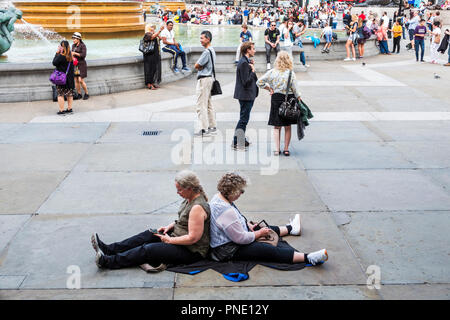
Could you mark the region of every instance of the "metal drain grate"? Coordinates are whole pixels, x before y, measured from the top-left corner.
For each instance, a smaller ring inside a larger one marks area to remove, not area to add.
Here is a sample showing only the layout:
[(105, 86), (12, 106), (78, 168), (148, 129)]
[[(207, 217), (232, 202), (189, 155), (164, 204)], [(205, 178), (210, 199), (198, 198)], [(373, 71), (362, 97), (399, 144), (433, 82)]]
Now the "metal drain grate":
[(162, 131), (143, 131), (142, 135), (145, 136), (155, 136), (159, 135)]

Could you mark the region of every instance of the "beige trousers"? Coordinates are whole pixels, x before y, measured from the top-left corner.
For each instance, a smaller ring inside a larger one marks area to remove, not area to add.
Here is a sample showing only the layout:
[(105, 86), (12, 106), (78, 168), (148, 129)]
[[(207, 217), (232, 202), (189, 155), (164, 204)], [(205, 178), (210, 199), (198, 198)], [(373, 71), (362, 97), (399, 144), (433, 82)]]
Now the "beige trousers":
[(211, 91), (212, 85), (214, 80), (213, 77), (205, 77), (207, 78), (202, 78), (197, 81), (196, 91), (197, 101), (197, 109), (196, 109), (198, 117), (195, 130), (197, 132), (202, 129), (206, 131), (208, 130), (208, 128), (216, 127), (215, 112), (211, 102)]

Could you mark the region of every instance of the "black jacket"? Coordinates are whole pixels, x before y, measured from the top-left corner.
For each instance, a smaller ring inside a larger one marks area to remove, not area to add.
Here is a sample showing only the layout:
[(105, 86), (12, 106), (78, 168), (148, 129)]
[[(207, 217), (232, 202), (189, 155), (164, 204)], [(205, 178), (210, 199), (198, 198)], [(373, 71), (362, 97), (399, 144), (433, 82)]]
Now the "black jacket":
[(445, 35), (437, 51), (443, 54), (444, 54), (447, 49), (449, 45), (449, 35), (445, 34)]
[[(58, 53), (54, 56), (52, 63), (56, 68), (59, 71), (66, 73), (69, 63), (66, 59), (66, 57)], [(61, 87), (64, 87), (70, 89), (75, 89), (74, 74), (74, 68), (73, 61), (72, 61), (68, 70), (66, 78), (66, 85)]]
[(252, 70), (249, 64), (249, 59), (244, 55), (239, 61), (236, 72), (236, 79), (234, 95), (234, 99), (245, 100), (255, 100), (258, 95), (259, 90), (256, 84), (257, 78), (256, 73), (252, 72)]

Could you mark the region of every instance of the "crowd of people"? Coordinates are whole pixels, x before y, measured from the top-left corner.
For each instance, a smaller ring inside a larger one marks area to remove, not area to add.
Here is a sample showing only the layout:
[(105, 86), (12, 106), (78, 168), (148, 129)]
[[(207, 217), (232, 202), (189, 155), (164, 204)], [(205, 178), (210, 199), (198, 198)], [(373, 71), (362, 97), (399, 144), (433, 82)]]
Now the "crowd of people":
[[(242, 47), (246, 43), (255, 43), (249, 26), (265, 28), (264, 35), (264, 44), (266, 55), (267, 71), (271, 70), (271, 57), (272, 51), (277, 57), (281, 51), (286, 51), (293, 64), (293, 47), (297, 45), (301, 49), (299, 53), (300, 63), (306, 70), (308, 66), (303, 48), (303, 38), (308, 28), (321, 28), (320, 39), (314, 38), (314, 47), (322, 40), (324, 44), (321, 53), (329, 53), (336, 36), (337, 21), (341, 21), (347, 38), (345, 46), (347, 55), (344, 62), (364, 58), (365, 44), (370, 37), (375, 38), (381, 54), (388, 55), (400, 53), (402, 39), (408, 41), (406, 48), (415, 52), (416, 61), (424, 63), (425, 41), (429, 38), (431, 63), (437, 64), (441, 53), (448, 52), (448, 62), (443, 66), (450, 66), (449, 29), (442, 30), (442, 20), (439, 11), (430, 10), (421, 3), (415, 8), (413, 4), (400, 14), (396, 11), (391, 19), (385, 11), (381, 16), (371, 11), (357, 10), (348, 3), (331, 2), (308, 8), (293, 7), (289, 8), (259, 8), (255, 9), (232, 7), (221, 9), (214, 7), (194, 7), (183, 10), (179, 9), (175, 12), (157, 10), (163, 24), (159, 27), (154, 24), (148, 24), (138, 49), (143, 53), (145, 84), (149, 90), (157, 90), (161, 81), (161, 51), (172, 55), (172, 70), (176, 73), (190, 71), (186, 59), (186, 54), (181, 45), (177, 40), (173, 29), (174, 23), (215, 24), (239, 24), (242, 29), (239, 37), (236, 41), (236, 54), (234, 62), (238, 66), (243, 55)], [(86, 61), (87, 49), (79, 32), (75, 32), (72, 37), (73, 43), (71, 47), (67, 41), (62, 41), (52, 62), (58, 72), (65, 73), (67, 80), (64, 85), (56, 84), (55, 93), (59, 106), (58, 115), (72, 114), (73, 99), (89, 99), (88, 89), (84, 80), (87, 76), (87, 65)], [(209, 31), (201, 37), (206, 42), (201, 44), (207, 50), (195, 66), (199, 76), (197, 88), (199, 123), (195, 133), (202, 136), (216, 130), (213, 108), (209, 92), (214, 78), (212, 62), (215, 58), (215, 52), (211, 45), (212, 36)], [(246, 103), (243, 109), (249, 109), (250, 104)], [(182, 64), (180, 69), (178, 63), (179, 57)], [(392, 44), (388, 45), (391, 38)]]

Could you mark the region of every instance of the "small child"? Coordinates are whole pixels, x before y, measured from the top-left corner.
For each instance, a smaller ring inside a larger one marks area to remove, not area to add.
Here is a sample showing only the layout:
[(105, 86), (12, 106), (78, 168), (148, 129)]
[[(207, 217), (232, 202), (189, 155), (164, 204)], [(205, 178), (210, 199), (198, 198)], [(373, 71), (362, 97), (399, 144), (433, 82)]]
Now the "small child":
[(330, 27), (328, 21), (326, 24), (325, 22), (325, 27), (322, 32), (321, 37), (325, 37), (326, 43), (322, 51), (320, 52), (324, 53), (328, 53), (332, 43), (332, 34), (333, 32), (331, 26)]

